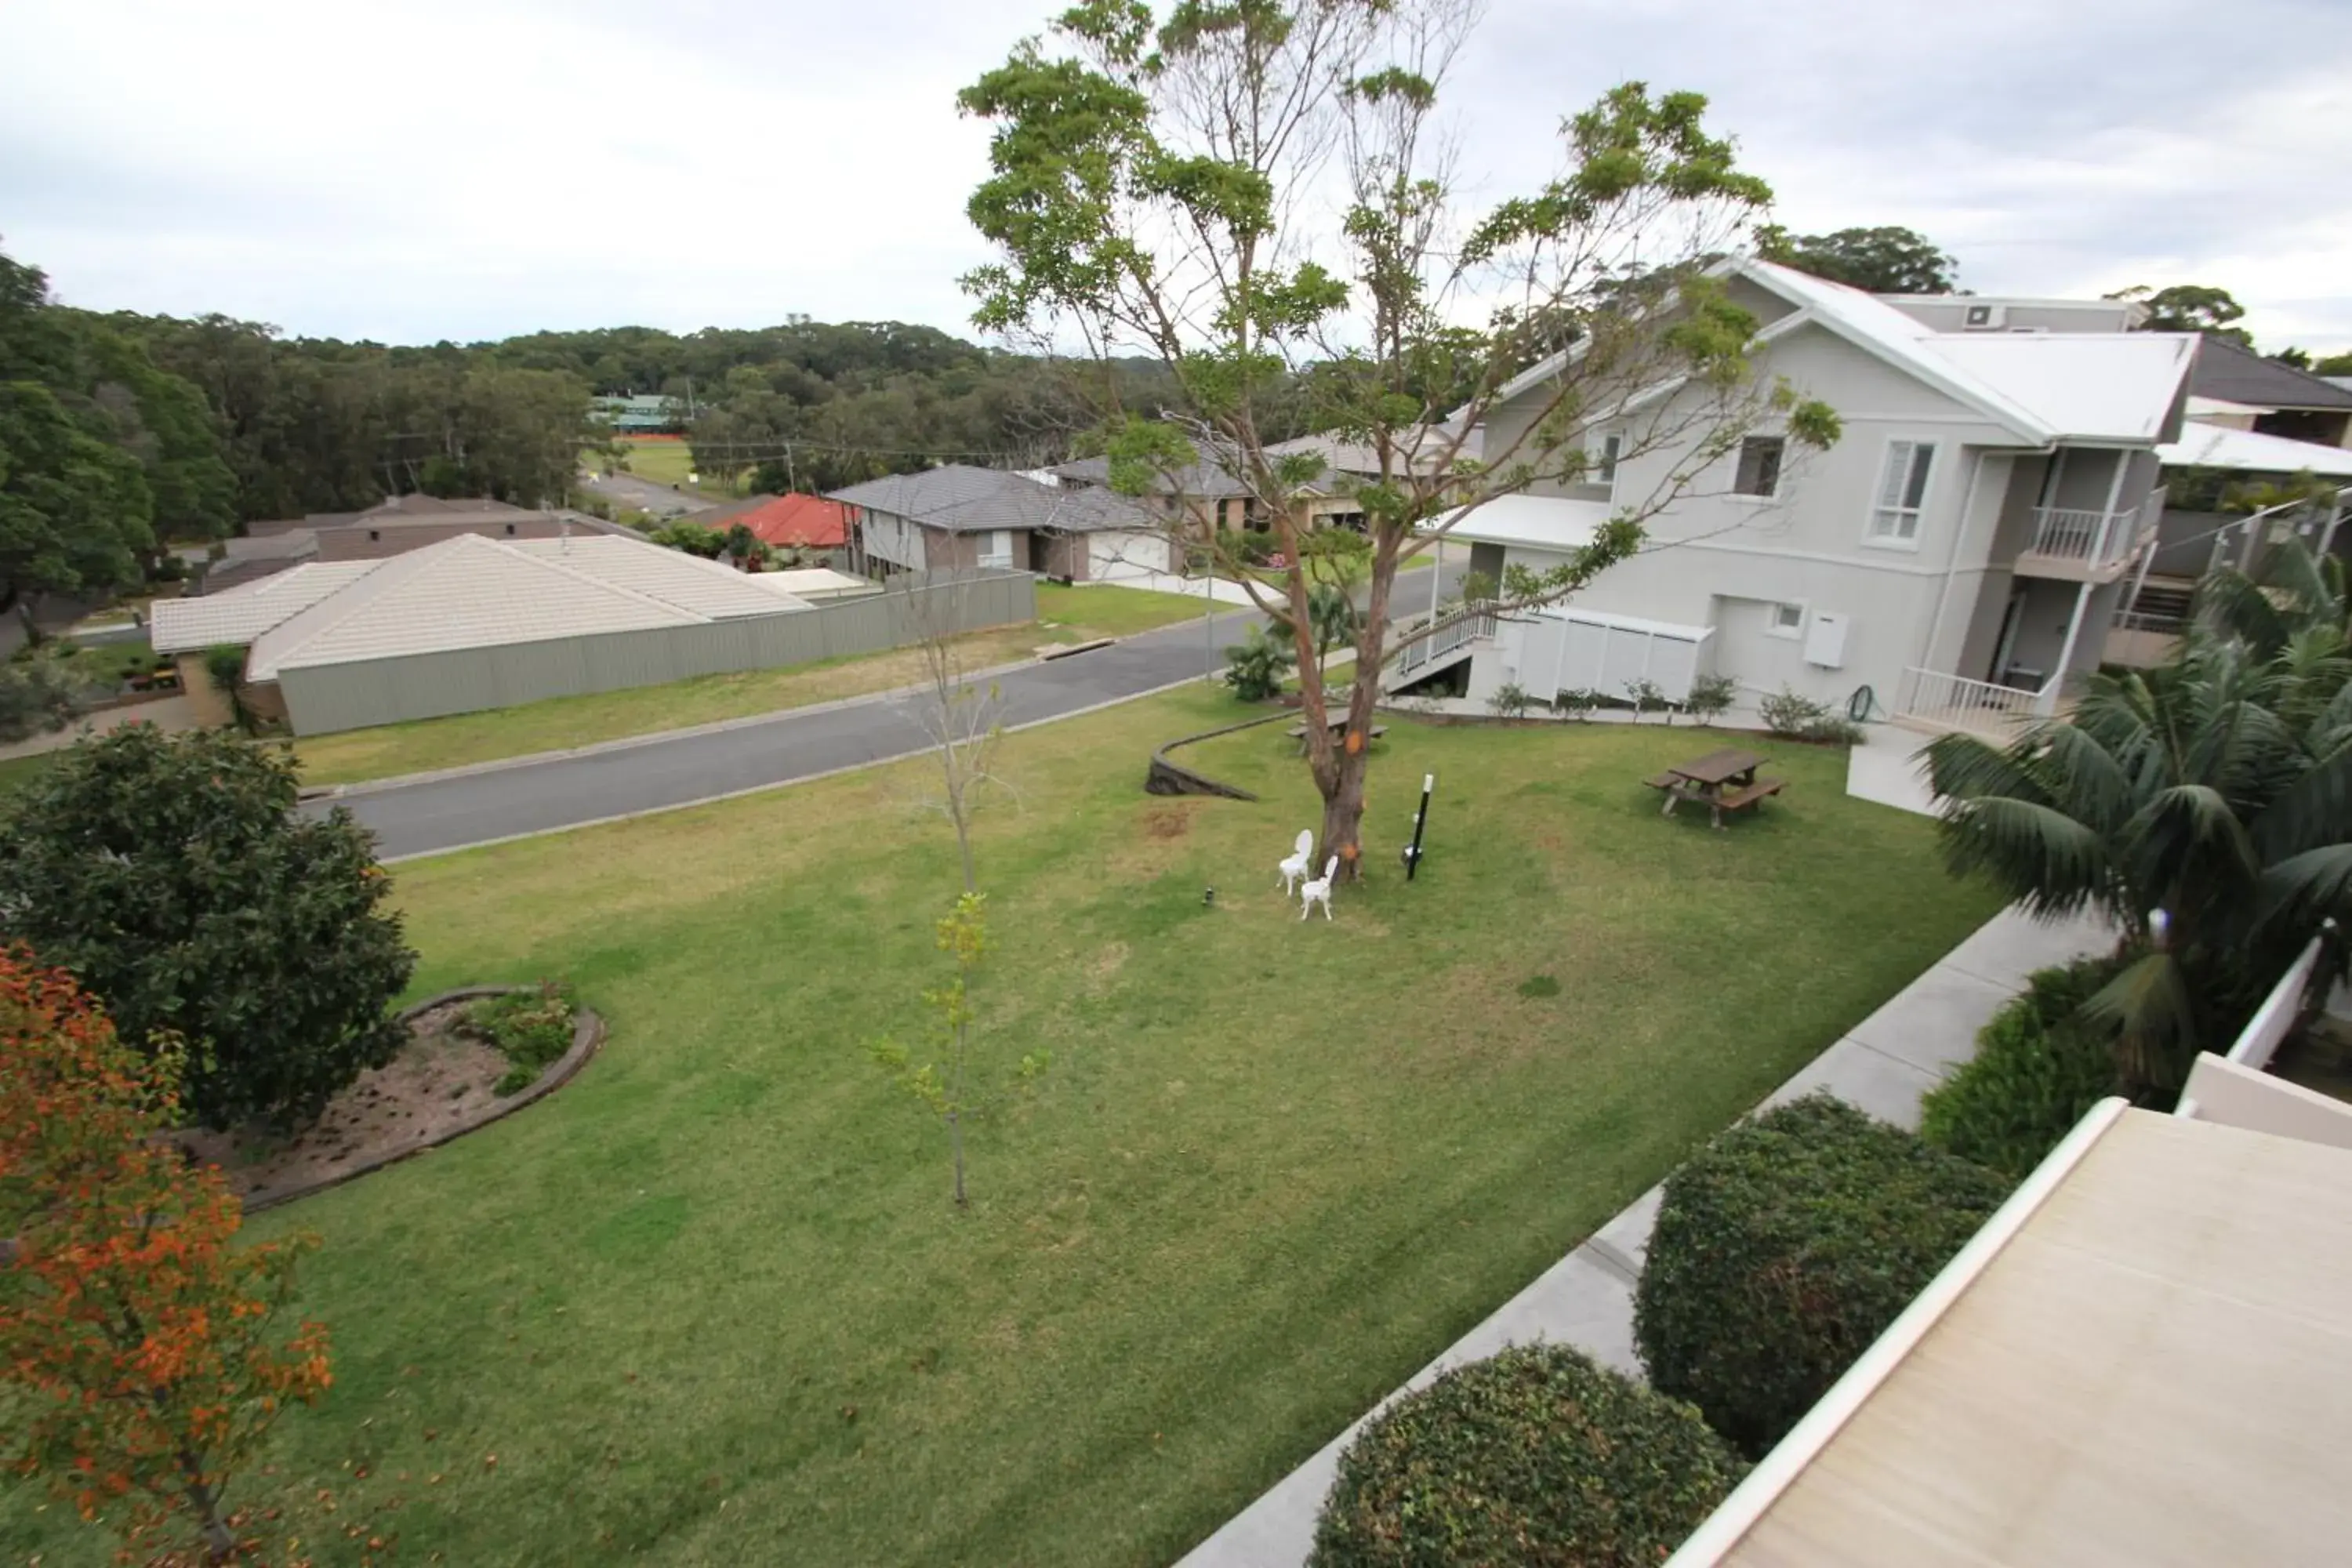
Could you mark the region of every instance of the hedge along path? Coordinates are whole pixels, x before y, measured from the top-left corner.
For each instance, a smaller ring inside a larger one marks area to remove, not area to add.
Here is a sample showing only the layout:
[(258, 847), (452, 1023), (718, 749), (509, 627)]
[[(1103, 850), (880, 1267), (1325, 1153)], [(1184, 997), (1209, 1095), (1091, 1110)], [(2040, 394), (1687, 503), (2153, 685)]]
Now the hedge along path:
[[(266, 1211), (356, 1179), (488, 1126), (556, 1091), (579, 1073), (604, 1042), (606, 1029), (602, 1016), (585, 1006), (575, 1007), (572, 1042), (563, 1055), (545, 1068), (532, 1084), (477, 1111), (343, 1168), (243, 1202), (247, 1215)], [(488, 985), (457, 988), (436, 995), (403, 1010), (398, 1018), (406, 1026), (435, 1010), (458, 1002), (533, 990), (530, 985)]]

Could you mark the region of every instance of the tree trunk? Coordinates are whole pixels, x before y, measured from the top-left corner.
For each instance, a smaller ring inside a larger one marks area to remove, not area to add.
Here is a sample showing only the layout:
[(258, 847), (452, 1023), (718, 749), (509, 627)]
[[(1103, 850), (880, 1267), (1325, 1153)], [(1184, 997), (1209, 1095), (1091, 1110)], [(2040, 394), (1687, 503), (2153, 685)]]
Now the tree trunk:
[(959, 1111), (950, 1110), (947, 1118), (950, 1137), (953, 1174), (953, 1202), (960, 1209), (968, 1206), (965, 1185), (963, 1142)]
[(202, 1479), (201, 1466), (193, 1451), (183, 1448), (178, 1457), (185, 1479), (184, 1490), (199, 1520), (206, 1547), (207, 1562), (217, 1563), (227, 1562), (234, 1555), (236, 1544), (233, 1534), (220, 1516), (217, 1493)]

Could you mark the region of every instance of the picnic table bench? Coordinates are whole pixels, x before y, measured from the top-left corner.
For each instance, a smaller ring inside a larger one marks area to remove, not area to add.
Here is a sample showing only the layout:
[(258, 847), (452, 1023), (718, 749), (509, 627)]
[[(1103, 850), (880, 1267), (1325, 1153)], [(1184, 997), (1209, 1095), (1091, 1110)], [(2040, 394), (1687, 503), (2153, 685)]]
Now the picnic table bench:
[(1644, 784), (1665, 794), (1663, 816), (1671, 816), (1677, 805), (1685, 802), (1709, 806), (1714, 828), (1723, 829), (1723, 813), (1753, 807), (1783, 789), (1786, 781), (1755, 776), (1764, 759), (1757, 754), (1734, 748), (1723, 748), (1646, 779)]
[[(1326, 728), (1335, 734), (1344, 731), (1348, 721), (1346, 710), (1336, 710), (1326, 712)], [(1307, 721), (1303, 719), (1287, 728), (1286, 732), (1288, 737), (1299, 742), (1301, 753), (1305, 752), (1308, 728)], [(1368, 730), (1368, 741), (1378, 740), (1385, 735), (1387, 728), (1386, 724), (1373, 723)]]

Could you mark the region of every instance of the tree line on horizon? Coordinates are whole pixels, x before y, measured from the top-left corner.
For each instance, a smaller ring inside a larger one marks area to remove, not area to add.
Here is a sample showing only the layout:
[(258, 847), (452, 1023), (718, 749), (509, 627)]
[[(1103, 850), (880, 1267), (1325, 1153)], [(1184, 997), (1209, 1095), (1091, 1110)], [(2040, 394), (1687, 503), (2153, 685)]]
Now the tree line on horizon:
[[(770, 327), (674, 332), (641, 326), (525, 333), (493, 342), (406, 346), (299, 336), (217, 313), (194, 318), (84, 310), (55, 302), (41, 270), (0, 253), (0, 612), (41, 594), (100, 595), (177, 574), (168, 546), (220, 540), (253, 522), (362, 509), (394, 494), (484, 495), (522, 505), (559, 505), (571, 494), (581, 450), (610, 440), (590, 416), (593, 396), (655, 393), (693, 410), (686, 430), (700, 471), (762, 491), (818, 491), (950, 460), (1008, 468), (1038, 468), (1097, 449), (1098, 411), (1107, 402), (1147, 415), (1181, 403), (1163, 366), (1139, 359), (1096, 366), (983, 347), (932, 327), (893, 321), (820, 322), (794, 314)], [(1771, 258), (1875, 292), (1937, 292), (1958, 287), (1955, 259), (1913, 229), (1884, 226), (1804, 236), (1768, 227), (1758, 237)], [(2157, 330), (2199, 331), (2252, 347), (2238, 302), (2218, 287), (2181, 285), (2138, 292)], [(1317, 367), (1306, 367), (1265, 413), (1274, 440), (1318, 428)], [(2352, 354), (2317, 362), (2289, 348), (2274, 357), (2324, 373), (2352, 374)]]

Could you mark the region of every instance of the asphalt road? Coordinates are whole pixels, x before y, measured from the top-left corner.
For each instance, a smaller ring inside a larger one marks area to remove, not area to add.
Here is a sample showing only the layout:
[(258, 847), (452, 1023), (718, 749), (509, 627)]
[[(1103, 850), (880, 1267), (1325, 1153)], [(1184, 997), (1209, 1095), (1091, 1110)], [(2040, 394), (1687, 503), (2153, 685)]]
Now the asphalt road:
[[(926, 741), (901, 700), (877, 696), (832, 708), (785, 711), (724, 728), (632, 741), (603, 749), (436, 779), (360, 787), (334, 801), (315, 801), (305, 808), (317, 813), (341, 803), (377, 835), (380, 855), (389, 858), (436, 853), (508, 837), (550, 831), (784, 784), (841, 769), (901, 758), (923, 750)], [(1127, 638), (1107, 647), (1011, 670), (996, 678), (1005, 726), (1027, 725), (1146, 693), (1223, 668), (1223, 650), (1258, 617), (1253, 610), (1234, 610), (1218, 616), (1211, 637), (1197, 619)], [(1425, 605), (1426, 579), (1415, 573), (1398, 585), (1400, 620)], [(1447, 566), (1445, 592), (1454, 591), (1464, 566), (1458, 561)], [(1147, 759), (1136, 758), (1139, 780)]]
[(666, 517), (708, 510), (718, 504), (701, 496), (692, 495), (631, 474), (615, 473), (588, 477), (581, 481), (586, 489), (627, 508), (641, 509)]
[[(377, 835), (380, 854), (388, 858), (438, 852), (500, 838), (547, 831), (791, 782), (838, 769), (904, 757), (924, 749), (924, 737), (900, 700), (877, 698), (819, 710), (789, 710), (751, 722), (456, 776), (356, 791), (339, 800)], [(1026, 724), (1137, 695), (1222, 668), (1222, 651), (1255, 616), (1237, 610), (1217, 617), (1212, 641), (1197, 619), (1124, 640), (1107, 647), (1010, 671), (996, 678), (1005, 726)], [(317, 813), (338, 802), (318, 801), (306, 808)], [(1136, 758), (1139, 780), (1147, 759)]]

